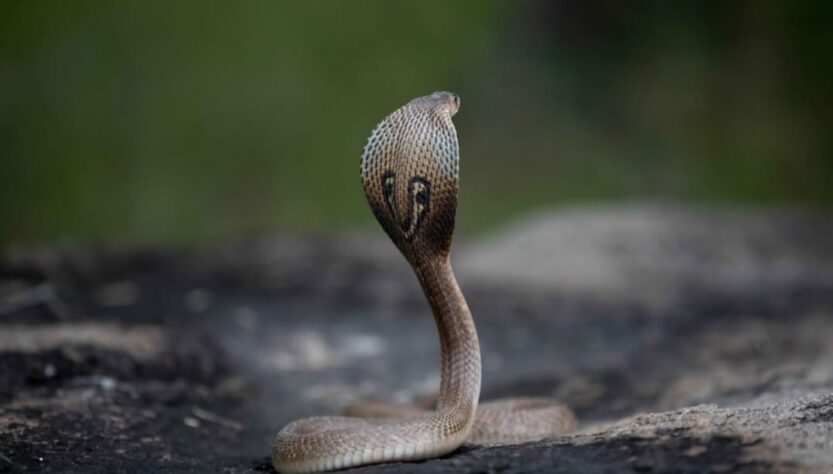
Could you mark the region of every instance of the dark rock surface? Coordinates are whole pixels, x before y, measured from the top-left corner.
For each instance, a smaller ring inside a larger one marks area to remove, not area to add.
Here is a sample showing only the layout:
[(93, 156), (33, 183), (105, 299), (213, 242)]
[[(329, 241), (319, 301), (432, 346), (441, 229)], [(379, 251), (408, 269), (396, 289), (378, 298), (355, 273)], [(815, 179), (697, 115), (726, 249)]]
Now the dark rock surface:
[[(582, 425), (577, 433), (545, 442), (517, 446), (467, 447), (438, 460), (364, 468), (379, 472), (833, 472), (833, 280), (833, 221), (829, 216), (803, 213), (722, 212), (632, 208), (564, 212), (530, 221), (481, 242), (460, 242), (456, 264), (480, 333), (484, 364), (484, 399), (515, 395), (552, 395), (573, 406)], [(430, 316), (411, 272), (382, 235), (291, 236), (251, 241), (207, 251), (164, 251), (118, 247), (7, 248), (0, 272), (0, 472), (268, 472), (271, 438), (281, 425), (298, 417), (336, 413), (349, 402), (366, 397), (406, 402), (430, 396), (438, 384), (438, 345)], [(547, 266), (546, 261), (568, 254), (568, 265)], [(518, 246), (539, 256), (530, 262)], [(640, 292), (654, 282), (663, 291)]]

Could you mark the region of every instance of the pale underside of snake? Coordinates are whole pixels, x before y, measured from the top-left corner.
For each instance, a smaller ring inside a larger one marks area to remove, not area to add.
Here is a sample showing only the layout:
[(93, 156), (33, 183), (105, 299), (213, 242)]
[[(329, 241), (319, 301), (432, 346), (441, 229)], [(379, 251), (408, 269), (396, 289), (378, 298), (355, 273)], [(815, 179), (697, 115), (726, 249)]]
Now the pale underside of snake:
[(455, 222), (458, 190), (459, 146), (452, 117), (459, 109), (459, 96), (448, 92), (436, 92), (427, 96), (416, 98), (387, 116), (372, 132), (364, 149), (361, 162), (361, 176), (366, 196), (372, 211), (387, 234), (411, 265), (431, 307), (439, 333), (441, 354), (441, 379), (438, 398), (433, 410), (373, 403), (353, 405), (348, 416), (307, 418), (290, 423), (277, 434), (273, 451), (273, 466), (281, 472), (308, 472), (332, 470), (376, 463), (425, 459), (446, 454), (465, 444), (501, 444), (534, 441), (566, 433), (575, 427), (576, 421), (571, 411), (554, 400), (543, 398), (515, 398), (478, 404), (481, 384), (481, 364), (478, 338), (473, 319), (450, 266), (449, 255)]

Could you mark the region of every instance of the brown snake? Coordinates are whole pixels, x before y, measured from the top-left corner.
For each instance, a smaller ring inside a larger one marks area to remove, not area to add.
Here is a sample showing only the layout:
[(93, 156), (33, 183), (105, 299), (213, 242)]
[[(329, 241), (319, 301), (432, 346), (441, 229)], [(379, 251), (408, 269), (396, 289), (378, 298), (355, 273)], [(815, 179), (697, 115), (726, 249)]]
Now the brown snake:
[(394, 407), (380, 404), (353, 407), (352, 413), (366, 417), (313, 417), (292, 422), (277, 434), (273, 451), (273, 466), (281, 472), (304, 472), (323, 471), (384, 462), (427, 459), (449, 453), (463, 444), (496, 444), (532, 441), (564, 433), (574, 428), (575, 418), (569, 409), (553, 400), (542, 398), (516, 398), (478, 404), (481, 382), (481, 367), (479, 343), (473, 319), (450, 266), (449, 255), (455, 220), (458, 190), (459, 146), (452, 117), (459, 109), (459, 96), (448, 92), (436, 92), (413, 100), (389, 115), (373, 130), (364, 149), (361, 164), (361, 175), (365, 193), (373, 213), (385, 231), (413, 268), (432, 309), (440, 337), (441, 359), (441, 383), (435, 409), (430, 411), (412, 407)]

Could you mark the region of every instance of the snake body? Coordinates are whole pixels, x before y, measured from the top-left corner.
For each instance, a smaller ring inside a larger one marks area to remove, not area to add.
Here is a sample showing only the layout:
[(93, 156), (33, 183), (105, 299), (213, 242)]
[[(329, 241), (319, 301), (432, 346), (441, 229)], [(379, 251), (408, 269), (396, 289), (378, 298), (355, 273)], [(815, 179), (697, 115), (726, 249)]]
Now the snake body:
[(562, 433), (573, 428), (576, 420), (568, 408), (550, 399), (511, 399), (478, 405), (481, 383), (481, 364), (478, 337), (471, 314), (451, 268), (449, 257), (457, 206), (459, 166), (459, 145), (452, 117), (459, 110), (459, 96), (448, 92), (436, 92), (413, 100), (389, 115), (375, 127), (365, 146), (361, 162), (361, 175), (365, 193), (371, 209), (384, 230), (411, 265), (431, 307), (439, 333), (441, 354), (441, 382), (435, 409), (427, 410), (417, 407), (397, 407), (381, 404), (354, 407), (351, 414), (363, 416), (315, 417), (294, 421), (282, 429), (276, 437), (273, 452), (273, 465), (280, 472), (310, 472), (331, 470), (383, 462), (427, 459), (449, 453), (463, 444), (489, 444), (531, 441)]

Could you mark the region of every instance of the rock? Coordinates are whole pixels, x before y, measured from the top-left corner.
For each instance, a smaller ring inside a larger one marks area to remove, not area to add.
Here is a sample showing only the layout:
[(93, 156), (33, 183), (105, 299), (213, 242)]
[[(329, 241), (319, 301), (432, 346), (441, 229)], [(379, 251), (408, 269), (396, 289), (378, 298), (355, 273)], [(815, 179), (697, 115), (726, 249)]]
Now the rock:
[[(833, 466), (833, 304), (831, 219), (815, 212), (730, 210), (715, 211), (635, 206), (569, 211), (541, 216), (455, 250), (460, 280), (478, 324), (484, 361), (483, 398), (523, 395), (556, 396), (574, 408), (581, 422), (578, 432), (545, 442), (488, 448), (467, 446), (441, 459), (366, 467), (359, 472), (832, 472)], [(115, 247), (9, 248), (0, 269), (0, 472), (147, 472), (268, 472), (271, 438), (282, 424), (303, 416), (333, 414), (352, 401), (366, 397), (406, 402), (428, 397), (438, 388), (438, 344), (432, 319), (409, 267), (380, 233), (333, 236), (278, 236), (193, 252)]]
[(674, 305), (687, 293), (694, 291), (733, 295), (807, 286), (833, 287), (833, 214), (795, 210), (734, 209), (708, 210), (670, 206), (633, 204), (613, 207), (577, 207), (528, 217), (462, 251), (457, 261), (459, 273), (474, 281), (588, 294), (593, 297), (619, 300), (628, 299), (659, 306)]

